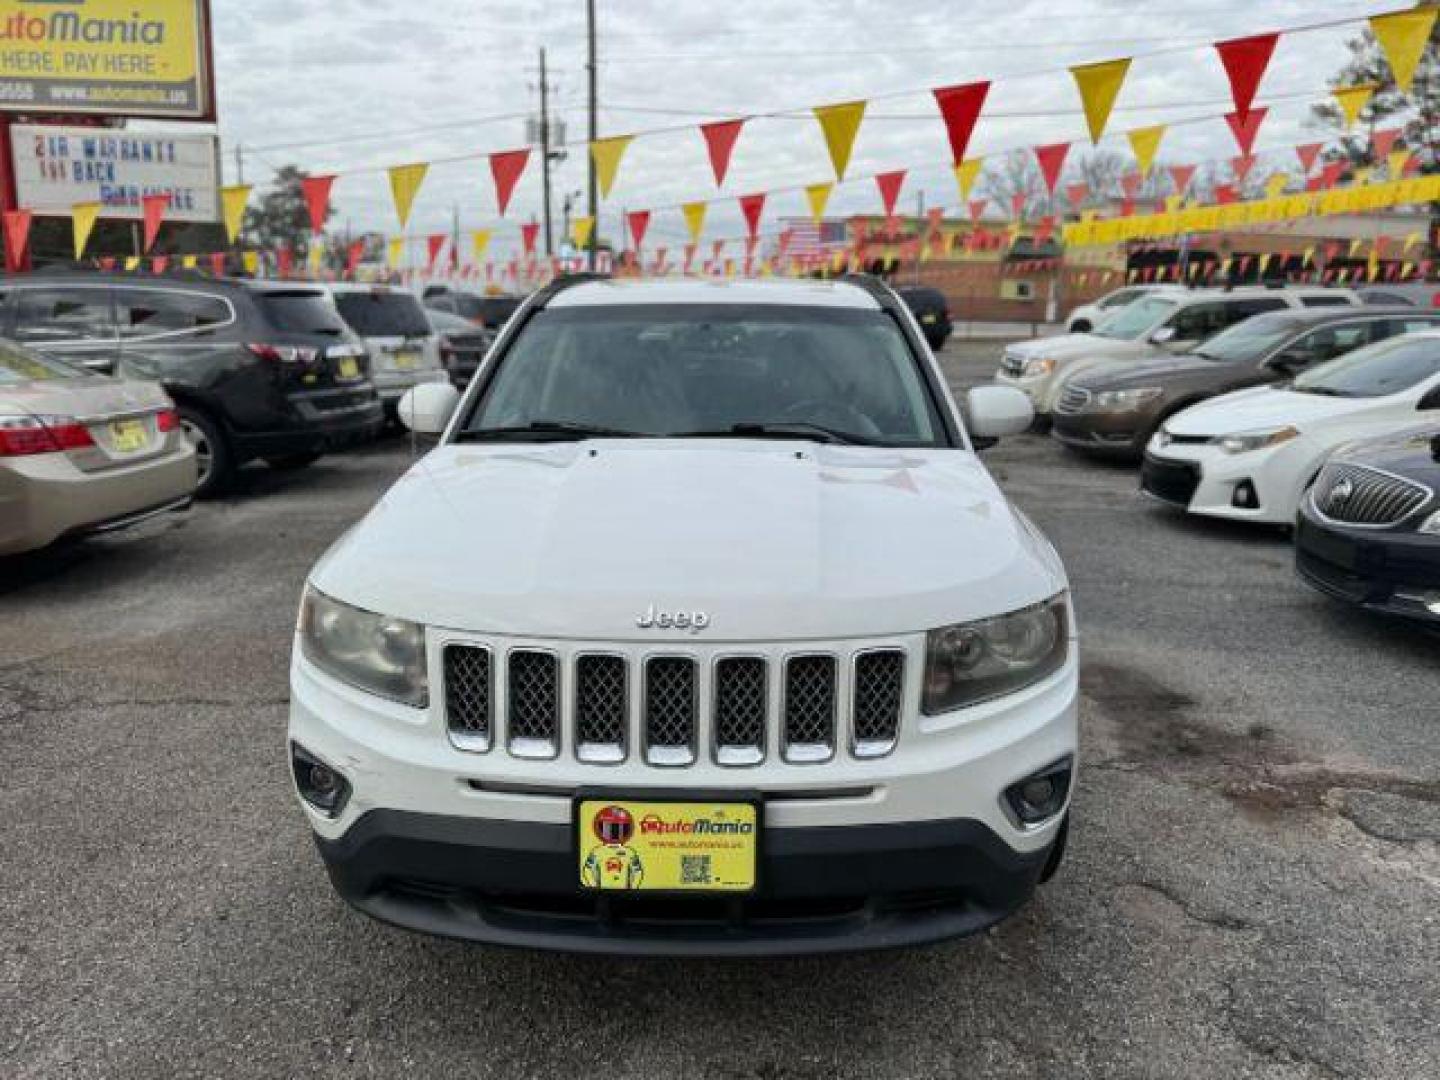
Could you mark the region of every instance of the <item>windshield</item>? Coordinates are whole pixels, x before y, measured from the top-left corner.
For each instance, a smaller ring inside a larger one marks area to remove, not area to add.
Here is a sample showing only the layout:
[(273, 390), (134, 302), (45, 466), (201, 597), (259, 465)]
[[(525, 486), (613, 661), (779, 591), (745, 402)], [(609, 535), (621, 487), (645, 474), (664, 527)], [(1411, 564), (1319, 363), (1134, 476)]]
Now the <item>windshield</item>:
[(260, 294), (262, 305), (271, 324), (280, 331), (310, 334), (340, 335), (345, 333), (345, 327), (328, 295), (314, 290), (266, 291)]
[(422, 307), (417, 299), (408, 293), (378, 291), (338, 292), (335, 299), (342, 317), (355, 332), (366, 337), (424, 336), (431, 332)]
[(1316, 367), (1295, 379), (1291, 388), (1297, 391), (1335, 396), (1369, 398), (1402, 392), (1440, 372), (1440, 338), (1428, 337), (1401, 338), (1362, 348)]
[(1283, 315), (1259, 315), (1243, 321), (1205, 341), (1192, 355), (1219, 361), (1248, 361), (1258, 359), (1283, 342), (1305, 324)]
[(1135, 340), (1160, 323), (1178, 307), (1175, 300), (1156, 297), (1148, 297), (1129, 304), (1107, 318), (1092, 332), (1096, 335), (1117, 340)]
[(460, 434), (537, 425), (573, 425), (652, 437), (697, 434), (757, 435), (734, 428), (780, 426), (822, 428), (851, 437), (839, 440), (891, 445), (932, 446), (948, 444), (916, 358), (896, 323), (885, 312), (811, 307), (666, 304), (600, 308), (562, 308), (537, 311), (505, 355), (489, 387)]
[(83, 377), (92, 373), (84, 369), (72, 366), (61, 361), (20, 350), (11, 345), (0, 344), (0, 385), (16, 385), (20, 383), (50, 381)]

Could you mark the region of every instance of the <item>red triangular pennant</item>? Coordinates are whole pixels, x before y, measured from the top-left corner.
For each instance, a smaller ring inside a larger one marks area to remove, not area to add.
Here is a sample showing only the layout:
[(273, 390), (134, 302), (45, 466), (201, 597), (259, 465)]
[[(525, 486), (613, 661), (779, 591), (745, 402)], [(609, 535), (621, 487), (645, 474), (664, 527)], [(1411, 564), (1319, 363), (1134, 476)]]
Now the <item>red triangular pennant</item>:
[(355, 240), (348, 246), (345, 270), (346, 276), (353, 276), (365, 252), (365, 240)]
[(532, 221), (521, 224), (522, 245), (524, 253), (528, 256), (534, 256), (539, 229), (539, 222)]
[(1235, 138), (1242, 155), (1252, 153), (1255, 140), (1260, 126), (1268, 113), (1267, 108), (1257, 108), (1249, 111), (1248, 115), (1243, 117), (1238, 113), (1226, 113), (1225, 118)]
[(1375, 162), (1380, 162), (1385, 160), (1394, 148), (1396, 142), (1402, 133), (1400, 128), (1391, 128), (1375, 131), (1372, 136), (1371, 143)]
[(876, 175), (875, 180), (878, 186), (886, 216), (893, 217), (900, 192), (907, 174), (905, 170), (897, 170)]
[(1183, 194), (1189, 186), (1195, 174), (1197, 167), (1193, 165), (1173, 165), (1168, 168), (1177, 194)]
[(1071, 144), (1064, 142), (1034, 148), (1034, 152), (1049, 194), (1053, 197)]
[(1023, 215), (1024, 210), (1028, 201), (1028, 195), (1023, 192), (1017, 192), (1011, 196), (1011, 212), (1014, 219), (1019, 220)]
[(1257, 161), (1255, 154), (1244, 154), (1231, 158), (1231, 164), (1232, 172), (1238, 182), (1244, 183)]
[(157, 275), (164, 274), (169, 265), (169, 256), (163, 255), (158, 255), (151, 258), (152, 272)]
[(294, 258), (292, 250), (287, 246), (281, 246), (276, 253), (276, 258), (279, 275), (283, 278), (289, 277), (293, 267)]
[(29, 210), (4, 211), (3, 220), (6, 269), (13, 272), (21, 270), (26, 264), (30, 233), (33, 222), (33, 213)]
[(1129, 173), (1122, 175), (1120, 181), (1123, 193), (1126, 197), (1131, 199), (1135, 198), (1139, 191), (1144, 179), (1139, 173)]
[(1342, 160), (1326, 163), (1322, 168), (1319, 179), (1319, 185), (1322, 190), (1333, 188), (1340, 180), (1346, 167), (1346, 162)]
[(699, 126), (705, 141), (717, 186), (723, 186), (733, 150), (745, 120), (715, 121)]
[(1299, 145), (1295, 148), (1297, 156), (1306, 175), (1313, 171), (1315, 164), (1323, 148), (1324, 143), (1316, 142), (1307, 144)]
[(526, 167), (530, 153), (530, 148), (491, 154), (489, 161), (496, 192), (496, 198), (499, 214), (503, 217), (506, 212), (515, 188)]
[(652, 213), (648, 210), (639, 210), (628, 213), (627, 218), (628, 225), (634, 247), (638, 250), (642, 247)]
[[(1257, 89), (1270, 61), (1279, 37), (1277, 32), (1216, 43), (1216, 47), (1229, 79), (1236, 113), (1242, 123), (1248, 119)], [(1247, 146), (1242, 152), (1250, 153)]]
[(972, 222), (978, 223), (983, 215), (988, 204), (986, 199), (969, 200), (968, 209)]
[(148, 253), (153, 246), (171, 199), (169, 193), (142, 196), (143, 235), (143, 250)]
[(322, 233), (329, 214), (329, 205), (331, 189), (335, 180), (335, 175), (306, 176), (302, 180), (302, 191), (306, 204), (312, 233)]
[(433, 270), (448, 238), (444, 233), (427, 235), (427, 265)]
[(1215, 186), (1215, 199), (1217, 203), (1222, 205), (1232, 203), (1236, 201), (1237, 197), (1235, 186), (1231, 184), (1220, 184)]
[(965, 159), (969, 143), (991, 85), (989, 81), (939, 88), (933, 91), (945, 125), (952, 153), (952, 160), (957, 165)]
[(212, 253), (209, 257), (211, 271), (214, 276), (219, 277), (225, 275), (226, 265), (226, 254), (223, 252)]
[(740, 197), (739, 201), (741, 210), (747, 225), (747, 236), (753, 240), (758, 236), (759, 225), (766, 199), (766, 193), (756, 193)]
[(1087, 183), (1080, 182), (1071, 184), (1066, 187), (1066, 197), (1073, 207), (1078, 209), (1082, 205), (1089, 195), (1089, 187)]

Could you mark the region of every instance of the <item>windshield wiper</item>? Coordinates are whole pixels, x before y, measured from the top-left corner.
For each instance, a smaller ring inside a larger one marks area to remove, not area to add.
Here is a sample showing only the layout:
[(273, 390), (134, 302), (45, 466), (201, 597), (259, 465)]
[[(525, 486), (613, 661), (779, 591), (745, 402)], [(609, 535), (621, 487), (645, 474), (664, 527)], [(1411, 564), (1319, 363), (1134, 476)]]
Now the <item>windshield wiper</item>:
[(794, 439), (826, 443), (858, 445), (884, 445), (879, 441), (861, 435), (804, 422), (779, 421), (775, 422), (741, 422), (722, 429), (709, 429), (674, 433), (669, 437), (680, 438), (755, 438)]
[(1341, 397), (1342, 398), (1356, 396), (1351, 393), (1324, 386), (1302, 386), (1291, 384), (1290, 389), (1297, 392), (1313, 394), (1321, 396)]
[(573, 441), (591, 438), (631, 438), (642, 437), (644, 433), (564, 421), (537, 420), (525, 425), (510, 426), (464, 430), (457, 433), (454, 441)]

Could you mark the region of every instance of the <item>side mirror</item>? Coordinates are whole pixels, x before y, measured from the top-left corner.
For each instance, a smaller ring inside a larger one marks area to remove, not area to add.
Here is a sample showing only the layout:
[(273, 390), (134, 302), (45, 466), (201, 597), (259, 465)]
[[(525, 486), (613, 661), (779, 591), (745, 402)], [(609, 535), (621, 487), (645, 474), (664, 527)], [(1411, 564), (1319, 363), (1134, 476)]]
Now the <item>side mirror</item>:
[(399, 418), (404, 425), (416, 434), (437, 436), (443, 433), (455, 411), (460, 399), (459, 391), (449, 382), (420, 384), (405, 392), (398, 404), (397, 410)]
[(1440, 383), (1429, 389), (1421, 398), (1417, 406), (1417, 410), (1440, 410)]
[(1034, 410), (1029, 398), (1021, 391), (1005, 386), (978, 386), (967, 392), (966, 399), (969, 432), (977, 446), (1003, 436), (1018, 434), (1028, 430), (1034, 419)]
[(1170, 326), (1165, 326), (1156, 330), (1150, 337), (1150, 341), (1155, 344), (1161, 345), (1169, 343), (1177, 339), (1177, 332), (1175, 328)]
[(1309, 366), (1317, 359), (1317, 355), (1309, 350), (1299, 349), (1282, 351), (1270, 359), (1266, 365), (1272, 369), (1287, 375), (1293, 375)]

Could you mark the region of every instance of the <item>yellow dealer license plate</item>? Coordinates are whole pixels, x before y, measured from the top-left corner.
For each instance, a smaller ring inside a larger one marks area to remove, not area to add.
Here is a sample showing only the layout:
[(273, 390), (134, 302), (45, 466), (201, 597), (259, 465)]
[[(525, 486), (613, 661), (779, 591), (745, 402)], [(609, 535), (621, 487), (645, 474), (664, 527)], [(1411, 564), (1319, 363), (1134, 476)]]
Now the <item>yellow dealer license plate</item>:
[(599, 891), (746, 892), (755, 888), (760, 825), (757, 803), (650, 801), (585, 797), (577, 803), (578, 871), (582, 887)]
[(338, 378), (346, 380), (352, 380), (360, 377), (360, 369), (357, 359), (353, 357), (341, 357), (338, 363)]
[(112, 445), (117, 452), (127, 453), (142, 449), (148, 444), (149, 438), (147, 427), (144, 422), (138, 420), (113, 421), (109, 425), (109, 432)]
[(419, 366), (420, 358), (420, 354), (412, 351), (398, 352), (393, 354), (393, 365), (396, 370), (413, 370)]

